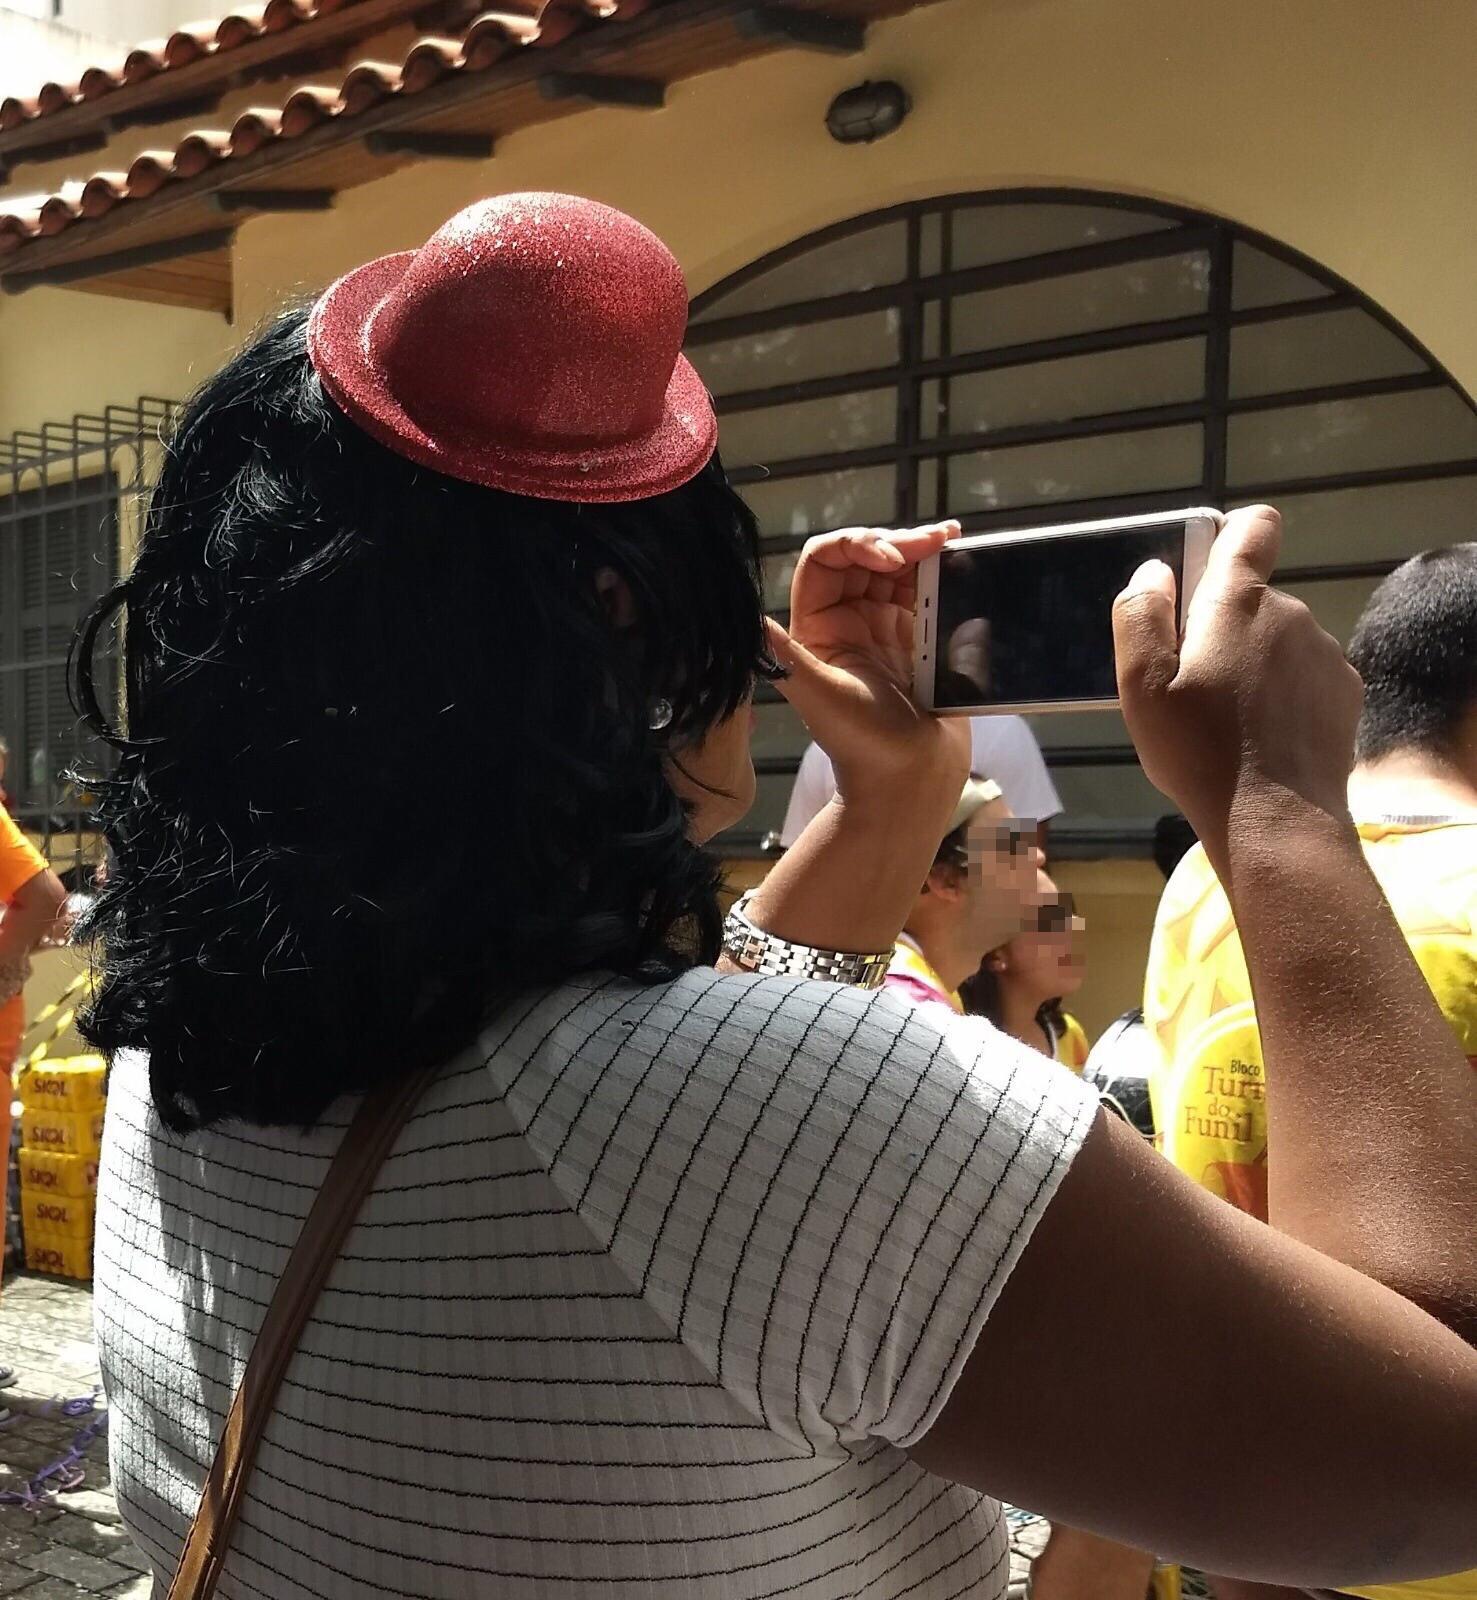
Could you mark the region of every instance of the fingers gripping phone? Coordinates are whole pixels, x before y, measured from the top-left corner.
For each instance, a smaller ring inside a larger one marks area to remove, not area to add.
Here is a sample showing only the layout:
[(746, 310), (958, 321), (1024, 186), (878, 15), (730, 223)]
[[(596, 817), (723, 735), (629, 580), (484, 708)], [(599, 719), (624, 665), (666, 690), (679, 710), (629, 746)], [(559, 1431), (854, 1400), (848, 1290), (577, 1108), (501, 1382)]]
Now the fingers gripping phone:
[(1111, 622), (1111, 604), (1137, 568), (1148, 559), (1163, 559), (1175, 573), (1180, 626), (1223, 518), (1215, 510), (1198, 509), (971, 536), (951, 541), (920, 565), (914, 641), (914, 692), (919, 704), (940, 714), (1032, 713), (1109, 708), (1118, 705)]

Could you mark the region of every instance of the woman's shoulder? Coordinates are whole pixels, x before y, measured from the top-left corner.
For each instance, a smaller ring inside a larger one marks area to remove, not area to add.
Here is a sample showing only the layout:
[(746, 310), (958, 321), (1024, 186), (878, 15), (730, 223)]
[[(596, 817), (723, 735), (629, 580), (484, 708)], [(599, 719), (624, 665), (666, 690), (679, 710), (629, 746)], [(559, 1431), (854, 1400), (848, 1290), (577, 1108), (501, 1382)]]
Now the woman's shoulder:
[(919, 1004), (891, 989), (864, 990), (815, 980), (725, 973), (703, 966), (651, 986), (607, 976), (580, 978), (528, 998), (493, 1021), (478, 1043), (501, 1089), (527, 1112), (560, 1099), (625, 1095), (631, 1086), (721, 1090), (741, 1080), (746, 1093), (766, 1093), (783, 1079), (786, 1092), (824, 1088), (826, 1098), (854, 1099), (872, 1090), (891, 1098), (914, 1093), (926, 1078), (932, 1093), (982, 1092), (1033, 1069), (1041, 1058), (979, 1018), (955, 1015), (943, 1006)]
[(847, 1037), (877, 1026), (894, 1033), (913, 1027), (937, 1033), (940, 1022), (965, 1021), (945, 1015), (938, 1018), (889, 987), (867, 990), (819, 980), (724, 972), (700, 965), (667, 980), (645, 984), (605, 974), (584, 975), (531, 995), (506, 1008), (483, 1033), (484, 1045), (515, 1049), (553, 1037), (586, 1039), (614, 1027), (623, 1035), (655, 1030), (677, 1041), (708, 1043), (735, 1031), (758, 1037), (794, 1040), (808, 1049), (835, 1043), (838, 1030)]

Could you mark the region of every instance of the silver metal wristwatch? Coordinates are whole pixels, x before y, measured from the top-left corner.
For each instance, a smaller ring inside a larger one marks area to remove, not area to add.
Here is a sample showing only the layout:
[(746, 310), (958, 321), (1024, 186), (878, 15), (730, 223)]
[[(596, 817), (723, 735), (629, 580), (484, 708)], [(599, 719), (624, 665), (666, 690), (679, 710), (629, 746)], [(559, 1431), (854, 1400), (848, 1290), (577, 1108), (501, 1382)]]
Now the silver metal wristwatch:
[(749, 890), (738, 899), (725, 918), (722, 950), (741, 970), (767, 976), (789, 976), (817, 979), (868, 989), (881, 986), (892, 958), (892, 952), (852, 953), (825, 950), (787, 941), (756, 928), (744, 913), (754, 891)]

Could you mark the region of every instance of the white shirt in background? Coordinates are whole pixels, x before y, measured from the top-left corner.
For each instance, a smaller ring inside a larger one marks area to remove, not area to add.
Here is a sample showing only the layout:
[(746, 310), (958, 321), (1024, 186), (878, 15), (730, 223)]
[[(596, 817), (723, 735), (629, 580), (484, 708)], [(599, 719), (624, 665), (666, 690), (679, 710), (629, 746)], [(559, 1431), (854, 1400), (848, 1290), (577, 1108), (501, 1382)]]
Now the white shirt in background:
[[(1061, 813), (1063, 807), (1037, 743), (1027, 723), (1019, 716), (979, 716), (970, 719), (972, 742), (972, 771), (998, 783), (1011, 810), (1018, 816), (1041, 822)], [(799, 765), (781, 835), (781, 843), (788, 848), (837, 791), (831, 761), (816, 743), (809, 744)]]

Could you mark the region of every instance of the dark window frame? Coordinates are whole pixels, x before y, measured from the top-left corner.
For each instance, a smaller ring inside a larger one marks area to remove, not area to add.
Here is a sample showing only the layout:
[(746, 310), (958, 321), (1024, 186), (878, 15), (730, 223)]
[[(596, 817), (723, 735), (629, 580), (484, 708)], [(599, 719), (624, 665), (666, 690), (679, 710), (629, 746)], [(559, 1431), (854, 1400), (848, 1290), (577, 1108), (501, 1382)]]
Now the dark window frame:
[[(1200, 480), (1171, 489), (967, 512), (960, 519), (968, 532), (1209, 503), (1228, 506), (1257, 498), (1477, 475), (1477, 457), (1266, 482), (1232, 481), (1227, 470), (1228, 419), (1251, 412), (1444, 388), (1477, 412), (1473, 399), (1434, 355), (1378, 303), (1329, 268), (1256, 229), (1193, 210), (1133, 196), (1078, 188), (1020, 187), (911, 201), (844, 220), (769, 251), (694, 298), (687, 343), (690, 350), (761, 331), (806, 326), (884, 308), (899, 313), (898, 360), (890, 365), (732, 392), (715, 398), (720, 418), (784, 404), (888, 388), (896, 389), (898, 426), (892, 444), (787, 458), (730, 470), (737, 486), (888, 464), (896, 469), (893, 516), (901, 525), (918, 519), (918, 463), (937, 461), (939, 505), (948, 505), (948, 462), (960, 454), (1197, 423), (1204, 430)], [(989, 350), (924, 358), (923, 307), (939, 303), (940, 349), (948, 351), (951, 298), (980, 289), (1025, 284), (1204, 250), (1208, 257), (1208, 297), (1204, 313), (1093, 330)], [(967, 433), (949, 434), (949, 381), (966, 374), (1186, 339), (1205, 339), (1202, 397), (1194, 401)], [(1423, 363), (1424, 371), (1243, 397), (1230, 397), (1231, 336), (1234, 328), (1358, 308), (1398, 339)], [(952, 227), (957, 211), (1034, 203), (1128, 210), (1172, 225), (1138, 234), (962, 269), (952, 267)], [(700, 320), (725, 297), (774, 269), (848, 236), (893, 222), (905, 227), (905, 274), (896, 282)], [(1235, 308), (1233, 261), (1237, 244), (1249, 246), (1315, 281), (1324, 292), (1269, 305)], [(1051, 747), (1043, 752), (1052, 768), (1134, 765), (1131, 746)], [(1384, 575), (1397, 561), (1287, 567), (1278, 574), (1285, 582), (1309, 583)], [(1085, 832), (1071, 853), (1139, 854), (1148, 846), (1142, 828)], [(919, 415), (924, 381), (939, 380), (940, 429), (932, 438), (921, 438)], [(924, 218), (939, 217), (939, 271), (920, 273)], [(754, 855), (761, 845), (758, 832), (735, 830), (719, 842), (725, 855)], [(762, 776), (793, 774), (799, 757), (770, 756), (755, 764)], [(764, 540), (765, 556), (794, 553), (806, 537), (785, 535)], [(761, 686), (760, 704), (777, 702), (775, 690)]]
[[(177, 409), (173, 401), (144, 396), (133, 406), (114, 406), (0, 439), (0, 729), (11, 746), (4, 783), (14, 816), (65, 874), (75, 875), (94, 848), (85, 794), (64, 779), (66, 770), (75, 761), (105, 760), (107, 752), (85, 735), (67, 698), (64, 676), (77, 626), (94, 602), (117, 580), (126, 526), (141, 512), (149, 445), (168, 429)], [(39, 593), (28, 598), (22, 581), (28, 553), (39, 578)], [(32, 757), (44, 751), (46, 770), (42, 784), (32, 783)], [(106, 675), (115, 655), (105, 640), (99, 659)], [(39, 715), (32, 719), (27, 701), (36, 697), (39, 672)], [(26, 636), (40, 632), (40, 647), (32, 649)]]

